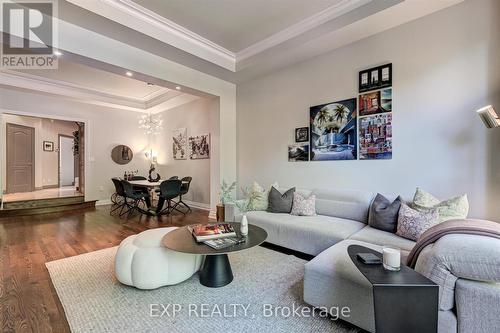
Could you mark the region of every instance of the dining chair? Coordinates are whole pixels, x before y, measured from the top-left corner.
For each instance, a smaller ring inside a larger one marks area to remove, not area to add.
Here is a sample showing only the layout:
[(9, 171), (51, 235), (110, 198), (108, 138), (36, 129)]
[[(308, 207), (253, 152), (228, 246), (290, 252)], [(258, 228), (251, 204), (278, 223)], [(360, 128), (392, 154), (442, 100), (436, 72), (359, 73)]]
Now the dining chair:
[(182, 184), (180, 193), (179, 198), (179, 202), (176, 204), (180, 204), (184, 206), (188, 209), (188, 212), (191, 212), (191, 208), (182, 200), (182, 196), (188, 193), (189, 192), (190, 184), (192, 180), (192, 177), (183, 177), (181, 180)]
[(133, 181), (143, 180), (147, 180), (147, 178), (143, 176), (132, 176), (130, 180)]
[[(184, 213), (177, 209), (178, 203), (172, 204), (172, 200), (180, 195), (182, 183), (181, 180), (175, 179), (164, 180), (160, 185), (160, 194), (156, 213), (158, 215), (167, 214), (171, 214), (175, 209), (181, 213)], [(166, 200), (167, 204), (167, 207), (163, 209), (163, 206)]]
[(144, 203), (148, 207), (150, 207), (149, 193), (140, 191), (136, 191), (133, 186), (129, 181), (123, 180), (120, 182), (122, 183), (125, 195), (125, 203), (128, 209), (124, 214), (128, 213), (127, 218), (130, 218), (135, 211), (139, 211), (142, 215), (143, 211), (140, 206), (140, 203)]
[(176, 180), (180, 178), (177, 176), (173, 176), (168, 179), (170, 180)]
[(110, 215), (111, 215), (120, 208), (120, 212), (119, 215), (121, 216), (123, 210), (126, 206), (125, 200), (126, 201), (124, 189), (120, 179), (118, 178), (113, 178), (111, 179), (114, 185), (115, 189), (115, 193), (112, 194), (111, 197), (112, 206), (110, 210)]

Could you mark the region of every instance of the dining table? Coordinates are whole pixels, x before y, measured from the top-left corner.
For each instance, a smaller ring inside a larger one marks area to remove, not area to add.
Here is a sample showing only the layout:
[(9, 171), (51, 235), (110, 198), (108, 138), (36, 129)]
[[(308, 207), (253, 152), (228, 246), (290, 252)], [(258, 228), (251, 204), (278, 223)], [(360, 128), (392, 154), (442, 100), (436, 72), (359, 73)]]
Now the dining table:
[[(160, 189), (160, 184), (166, 179), (160, 179), (160, 180), (153, 182), (148, 181), (150, 180), (139, 180), (129, 181), (130, 185), (131, 184), (135, 187), (146, 188), (148, 191), (152, 200), (152, 202), (158, 198), (156, 197), (160, 194), (155, 191), (155, 190)], [(156, 207), (147, 207), (150, 211), (147, 213), (151, 213), (151, 210), (155, 208)]]

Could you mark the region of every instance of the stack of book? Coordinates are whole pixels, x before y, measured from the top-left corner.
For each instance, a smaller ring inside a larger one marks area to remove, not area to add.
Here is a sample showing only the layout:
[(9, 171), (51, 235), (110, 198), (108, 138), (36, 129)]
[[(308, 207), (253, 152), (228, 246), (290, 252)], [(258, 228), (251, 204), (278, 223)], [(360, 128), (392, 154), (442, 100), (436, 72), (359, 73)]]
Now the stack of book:
[(188, 228), (197, 242), (202, 242), (207, 245), (215, 249), (221, 249), (236, 245), (244, 242), (244, 238), (243, 240), (237, 237), (237, 235), (234, 229), (230, 224), (226, 223), (219, 223), (215, 224), (200, 224), (189, 226)]

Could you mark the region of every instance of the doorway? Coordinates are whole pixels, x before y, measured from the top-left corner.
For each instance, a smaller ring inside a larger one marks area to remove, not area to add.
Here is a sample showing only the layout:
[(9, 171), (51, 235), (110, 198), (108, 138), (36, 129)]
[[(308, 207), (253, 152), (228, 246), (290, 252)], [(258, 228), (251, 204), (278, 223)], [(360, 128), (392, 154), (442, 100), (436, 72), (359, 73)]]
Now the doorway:
[(35, 140), (35, 128), (16, 124), (7, 123), (6, 153), (7, 157), (6, 169), (7, 175), (6, 193), (18, 193), (34, 191), (35, 185), (35, 156), (34, 152)]
[(59, 157), (58, 166), (59, 164), (58, 181), (59, 187), (71, 186), (75, 186), (75, 164), (75, 156), (73, 148), (74, 146), (74, 137), (65, 135), (59, 134)]

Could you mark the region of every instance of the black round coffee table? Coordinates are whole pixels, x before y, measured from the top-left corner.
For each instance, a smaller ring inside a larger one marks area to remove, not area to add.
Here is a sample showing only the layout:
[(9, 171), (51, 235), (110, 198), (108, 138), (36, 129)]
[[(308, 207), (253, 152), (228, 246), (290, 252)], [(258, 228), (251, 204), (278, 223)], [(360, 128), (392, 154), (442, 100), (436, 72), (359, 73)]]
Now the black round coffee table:
[[(218, 250), (212, 248), (202, 243), (197, 243), (186, 225), (166, 234), (162, 240), (162, 244), (167, 248), (174, 251), (184, 253), (205, 255), (206, 256), (200, 271), (200, 283), (205, 286), (216, 288), (224, 286), (230, 283), (233, 279), (232, 269), (228, 257), (227, 253), (242, 251), (262, 244), (267, 239), (267, 232), (263, 229), (257, 226), (248, 224), (248, 234), (244, 243)], [(230, 223), (239, 237), (240, 235), (240, 223)]]

